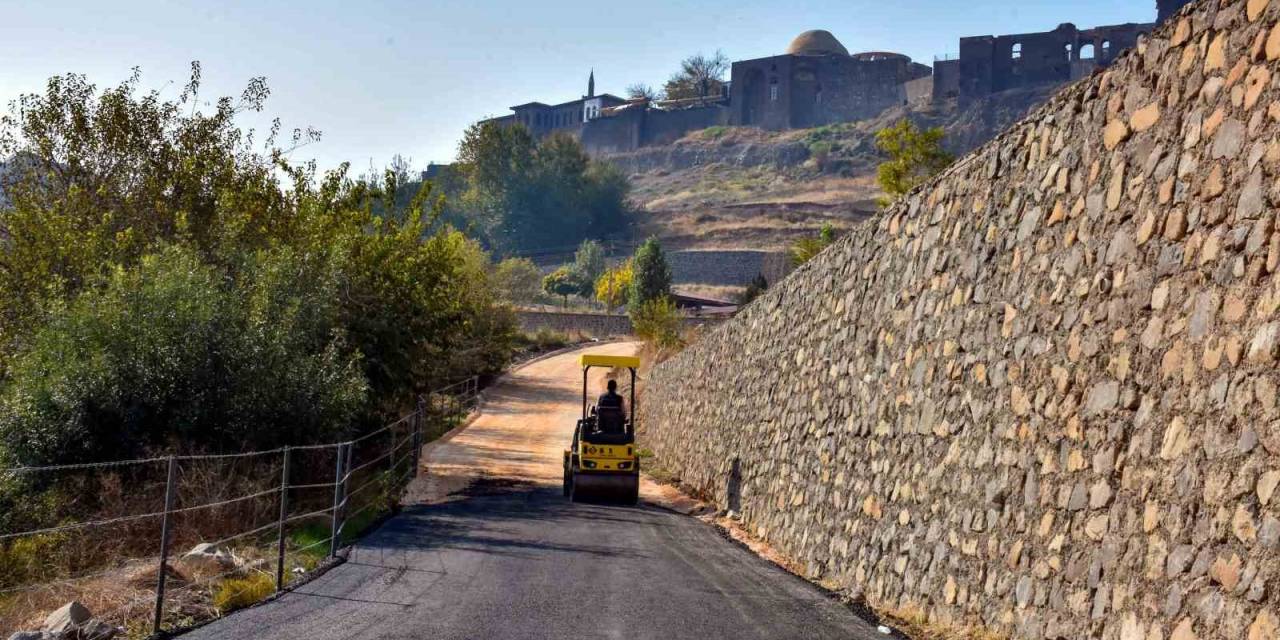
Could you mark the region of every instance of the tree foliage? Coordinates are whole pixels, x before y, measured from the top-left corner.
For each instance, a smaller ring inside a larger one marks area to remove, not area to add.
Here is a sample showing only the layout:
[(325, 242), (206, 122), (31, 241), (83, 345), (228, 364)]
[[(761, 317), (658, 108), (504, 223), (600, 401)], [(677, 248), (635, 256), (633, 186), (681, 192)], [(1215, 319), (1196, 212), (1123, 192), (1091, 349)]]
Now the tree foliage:
[(834, 242), (835, 238), (835, 229), (829, 224), (824, 224), (816, 237), (803, 238), (793, 243), (789, 249), (789, 255), (794, 266), (798, 266), (808, 261)]
[(763, 274), (757, 274), (750, 282), (743, 292), (738, 296), (737, 301), (739, 305), (745, 305), (751, 302), (762, 294), (768, 289), (769, 283)]
[(680, 348), (684, 345), (682, 333), (683, 320), (673, 300), (666, 295), (643, 302), (630, 310), (633, 329), (636, 336), (660, 349)]
[(607, 260), (603, 246), (599, 242), (587, 239), (583, 241), (575, 253), (575, 258), (572, 268), (576, 279), (581, 285), (580, 295), (589, 298), (594, 294), (594, 286), (596, 281), (607, 268)]
[(440, 220), (443, 204), (427, 184), (401, 201), (407, 171), (388, 171), (381, 180), (352, 180), (345, 165), (320, 177), (312, 165), (288, 162), (289, 151), (319, 137), (315, 131), (298, 130), (282, 142), (278, 124), (261, 140), (235, 124), (237, 113), (261, 110), (269, 91), (259, 78), (237, 99), (219, 98), (203, 109), (198, 64), (187, 87), (173, 101), (137, 90), (139, 75), (102, 92), (78, 74), (52, 78), (43, 94), (23, 96), (0, 125), (0, 157), (11, 158), (3, 187), (10, 203), (0, 211), (0, 458), (24, 464), (82, 461), (165, 447), (200, 450), (305, 443), (376, 423), (410, 403), (417, 392), (471, 372), (496, 370), (508, 357), (515, 319), (490, 288), (488, 256), (479, 245)]
[(631, 308), (638, 308), (645, 302), (670, 295), (672, 279), (670, 268), (660, 244), (656, 238), (649, 238), (637, 250), (632, 260), (633, 277), (627, 305)]
[(596, 279), (594, 292), (596, 299), (611, 310), (615, 310), (625, 304), (631, 289), (633, 278), (632, 260), (627, 260), (607, 270)]
[(542, 282), (543, 290), (550, 295), (562, 297), (567, 308), (567, 296), (581, 292), (582, 285), (574, 271), (568, 267), (561, 267), (544, 277)]
[(643, 83), (635, 83), (626, 87), (625, 94), (628, 99), (635, 100), (643, 99), (652, 101), (660, 99), (659, 93), (650, 86)]
[(695, 54), (681, 61), (679, 70), (668, 79), (664, 86), (663, 91), (667, 99), (674, 100), (687, 99), (719, 95), (724, 87), (724, 78), (730, 67), (730, 61), (722, 51), (716, 51), (713, 55)]
[(535, 301), (541, 289), (542, 274), (536, 265), (528, 258), (508, 258), (501, 261), (494, 266), (492, 274), (493, 286), (500, 296), (513, 303), (530, 303)]
[(590, 160), (578, 142), (568, 135), (552, 135), (539, 142), (522, 126), (503, 127), (492, 123), (478, 123), (467, 130), (461, 143), (454, 171), (459, 177), (460, 196), (452, 206), (493, 248), (505, 253), (521, 250), (563, 246), (567, 241), (575, 243), (585, 238), (602, 238), (621, 232), (627, 225), (629, 182), (613, 165)]
[(879, 165), (877, 173), (878, 183), (886, 195), (881, 204), (886, 204), (908, 193), (917, 186), (943, 170), (954, 161), (954, 156), (943, 149), (942, 143), (945, 133), (941, 127), (921, 129), (909, 120), (905, 119), (876, 133), (876, 147), (888, 159)]

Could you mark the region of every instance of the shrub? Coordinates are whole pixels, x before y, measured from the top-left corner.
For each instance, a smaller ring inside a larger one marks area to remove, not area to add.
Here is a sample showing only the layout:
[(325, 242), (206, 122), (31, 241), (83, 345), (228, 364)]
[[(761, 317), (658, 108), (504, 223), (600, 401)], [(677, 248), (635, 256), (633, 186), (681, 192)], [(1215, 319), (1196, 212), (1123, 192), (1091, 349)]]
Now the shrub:
[(767, 279), (761, 274), (753, 278), (746, 288), (738, 297), (737, 301), (739, 305), (745, 305), (751, 302), (766, 291), (769, 285)]
[(729, 128), (723, 125), (715, 125), (701, 130), (701, 136), (706, 139), (713, 140), (717, 140), (724, 136), (728, 132)]
[(135, 270), (117, 270), (100, 289), (88, 289), (53, 316), (12, 363), (12, 375), (0, 398), (0, 440), (18, 459), (34, 464), (134, 456), (151, 447), (177, 443), (186, 448), (249, 448), (332, 439), (349, 427), (364, 405), (366, 388), (357, 357), (346, 348), (337, 319), (332, 273), (308, 269), (285, 254), (256, 256), (242, 285), (226, 287), (215, 270), (184, 249), (173, 247), (144, 258)]
[(256, 572), (247, 576), (239, 578), (230, 578), (219, 583), (213, 594), (212, 603), (219, 613), (224, 615), (230, 612), (253, 605), (265, 599), (274, 593), (275, 586), (273, 577), (267, 574)]
[(791, 245), (789, 253), (793, 265), (798, 266), (808, 261), (834, 242), (835, 236), (834, 228), (829, 224), (825, 224), (821, 229), (817, 237), (802, 238)]
[(878, 166), (877, 179), (886, 196), (880, 203), (886, 206), (895, 199), (902, 196), (944, 169), (954, 160), (954, 156), (943, 149), (942, 141), (945, 134), (942, 128), (919, 129), (913, 122), (904, 119), (893, 126), (876, 133), (876, 148), (889, 159)]
[(647, 301), (632, 309), (631, 316), (634, 334), (642, 339), (661, 349), (678, 348), (684, 345), (681, 333), (683, 326), (683, 320), (673, 300), (664, 296)]

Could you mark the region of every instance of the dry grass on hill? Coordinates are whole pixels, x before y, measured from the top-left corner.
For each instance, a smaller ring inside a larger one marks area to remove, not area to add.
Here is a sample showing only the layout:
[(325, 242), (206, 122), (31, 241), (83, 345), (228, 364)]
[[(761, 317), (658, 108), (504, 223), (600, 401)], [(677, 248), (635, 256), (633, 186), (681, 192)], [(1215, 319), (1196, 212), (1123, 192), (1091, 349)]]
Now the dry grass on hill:
[(669, 146), (648, 148), (616, 157), (623, 167), (632, 167), (633, 198), (642, 210), (636, 236), (658, 235), (667, 246), (680, 249), (783, 249), (798, 238), (815, 235), (826, 223), (842, 230), (874, 215), (880, 190), (874, 177), (880, 159), (873, 144), (876, 132), (906, 118), (923, 127), (944, 127), (947, 147), (959, 155), (984, 143), (1058, 90), (1049, 86), (1006, 92), (961, 108), (952, 103), (919, 104), (891, 109), (870, 120), (782, 132), (770, 132), (748, 127), (714, 127), (692, 132)]

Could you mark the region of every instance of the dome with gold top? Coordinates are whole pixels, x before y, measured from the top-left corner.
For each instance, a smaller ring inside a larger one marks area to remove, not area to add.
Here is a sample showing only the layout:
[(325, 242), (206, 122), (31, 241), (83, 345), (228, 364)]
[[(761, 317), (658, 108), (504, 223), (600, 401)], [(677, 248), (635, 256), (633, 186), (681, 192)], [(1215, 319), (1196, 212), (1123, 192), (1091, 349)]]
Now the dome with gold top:
[(829, 31), (823, 30), (811, 30), (800, 34), (791, 43), (786, 52), (791, 55), (805, 55), (809, 56), (828, 55), (836, 55), (849, 56), (848, 50)]

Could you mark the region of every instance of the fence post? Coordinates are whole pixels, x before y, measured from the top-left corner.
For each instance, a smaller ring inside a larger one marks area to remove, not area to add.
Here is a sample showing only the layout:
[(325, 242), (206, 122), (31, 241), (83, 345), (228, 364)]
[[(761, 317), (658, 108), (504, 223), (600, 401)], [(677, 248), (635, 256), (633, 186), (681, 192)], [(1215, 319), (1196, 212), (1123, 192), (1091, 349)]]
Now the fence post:
[(349, 480), (352, 467), (352, 462), (354, 443), (349, 441), (346, 445), (346, 449), (344, 461), (344, 476), (341, 483), (342, 493), (341, 511), (342, 515), (338, 528), (338, 533), (341, 534), (346, 525), (346, 516), (349, 506), (348, 502), (349, 498)]
[(288, 510), (291, 451), (287, 445), (283, 451), (283, 456), (279, 504), (278, 539), (276, 576), (276, 592), (282, 591), (284, 585), (284, 568), (286, 543), (285, 538), (285, 526)]
[(415, 421), (413, 462), (413, 468), (411, 474), (411, 478), (416, 476), (420, 467), (421, 455), (421, 450), (423, 445), (424, 433), (427, 417), (424, 400), (419, 395), (417, 410), (417, 420)]
[(166, 568), (169, 549), (169, 537), (171, 525), (171, 517), (175, 495), (175, 486), (177, 463), (176, 457), (170, 456), (168, 462), (164, 510), (161, 535), (159, 568), (157, 580), (157, 591), (155, 607), (153, 631), (157, 634), (161, 633), (163, 610), (163, 604), (167, 573)]
[(338, 445), (335, 455), (336, 460), (335, 467), (335, 474), (333, 508), (331, 523), (331, 544), (330, 557), (336, 557), (338, 545), (339, 514), (340, 502), (342, 498), (343, 471), (344, 452), (347, 445), (346, 443)]

